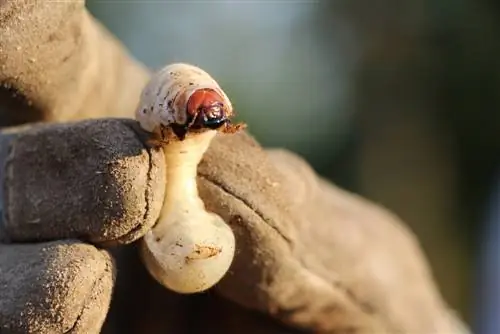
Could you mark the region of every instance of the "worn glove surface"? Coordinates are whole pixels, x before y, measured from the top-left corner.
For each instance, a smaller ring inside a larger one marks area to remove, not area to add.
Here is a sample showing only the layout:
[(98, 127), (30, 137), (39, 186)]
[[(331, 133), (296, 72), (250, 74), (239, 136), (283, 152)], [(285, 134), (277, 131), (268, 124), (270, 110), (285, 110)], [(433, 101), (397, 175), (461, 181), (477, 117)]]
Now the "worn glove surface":
[(46, 124), (4, 135), (0, 151), (3, 162), (3, 237), (5, 244), (0, 247), (0, 327), (2, 333), (98, 333), (106, 319), (105, 332), (112, 333), (191, 333), (204, 332), (223, 333), (288, 333), (300, 329), (330, 333), (459, 333), (453, 318), (434, 286), (415, 240), (397, 219), (381, 209), (336, 188), (316, 176), (306, 163), (296, 156), (281, 150), (264, 151), (248, 134), (222, 135), (215, 139), (199, 168), (199, 192), (208, 209), (221, 215), (234, 229), (237, 239), (237, 255), (229, 273), (211, 292), (197, 296), (180, 296), (169, 292), (151, 279), (138, 259), (134, 244), (155, 221), (159, 214), (164, 193), (165, 167), (162, 153), (144, 146), (141, 132), (132, 120), (105, 119), (63, 124)]

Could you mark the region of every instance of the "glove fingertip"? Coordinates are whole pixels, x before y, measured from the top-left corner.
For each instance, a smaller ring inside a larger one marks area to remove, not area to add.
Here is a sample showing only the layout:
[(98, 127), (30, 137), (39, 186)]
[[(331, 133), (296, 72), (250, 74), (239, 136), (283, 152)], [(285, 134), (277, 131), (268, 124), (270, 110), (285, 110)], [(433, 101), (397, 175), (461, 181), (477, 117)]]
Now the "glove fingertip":
[(105, 320), (110, 303), (115, 274), (113, 261), (107, 252), (99, 250), (92, 246), (75, 241), (60, 241), (48, 243), (13, 245), (0, 245), (0, 267), (2, 271), (0, 278), (0, 333), (98, 333)]
[(4, 192), (3, 196), (5, 228), (12, 241), (20, 242), (76, 238), (96, 243), (111, 244), (129, 243), (139, 238), (156, 221), (161, 208), (165, 183), (161, 153), (146, 147), (131, 126), (133, 120), (109, 119), (98, 119), (73, 123), (41, 125), (27, 131), (13, 140), (9, 145), (10, 153), (6, 159), (4, 170)]

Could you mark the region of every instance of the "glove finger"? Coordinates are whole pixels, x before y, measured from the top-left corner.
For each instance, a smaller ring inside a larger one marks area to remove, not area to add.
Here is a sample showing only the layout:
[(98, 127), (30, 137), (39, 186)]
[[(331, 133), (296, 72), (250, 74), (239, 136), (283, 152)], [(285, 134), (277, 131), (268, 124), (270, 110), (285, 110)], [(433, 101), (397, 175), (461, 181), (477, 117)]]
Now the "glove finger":
[(237, 254), (229, 272), (216, 287), (216, 291), (225, 297), (245, 307), (263, 312), (291, 326), (317, 332), (391, 333), (396, 332), (436, 332), (459, 333), (456, 323), (439, 293), (429, 273), (425, 259), (414, 238), (393, 215), (354, 196), (338, 190), (317, 177), (308, 165), (296, 158), (283, 159), (264, 151), (245, 134), (217, 137), (199, 168), (200, 193), (208, 209), (220, 215), (231, 224), (237, 239)]
[(0, 2), (0, 52), (2, 63), (0, 74), (0, 125), (10, 125), (43, 120), (64, 121), (105, 116), (122, 117), (131, 116), (140, 96), (140, 92), (148, 77), (147, 70), (130, 56), (121, 43), (90, 15), (85, 6), (85, 1), (32, 1), (6, 0)]
[(76, 238), (97, 243), (127, 243), (138, 239), (156, 220), (162, 205), (165, 183), (164, 160), (158, 151), (150, 150), (142, 142), (134, 120), (100, 119), (64, 124), (37, 125), (25, 131), (9, 131), (0, 141), (0, 158), (4, 158), (4, 168), (0, 173), (3, 180), (3, 211), (5, 230), (12, 241), (21, 242)]
[[(294, 185), (300, 186), (301, 181), (307, 180), (308, 186), (304, 196), (294, 204), (303, 217), (297, 227), (300, 235), (303, 249), (317, 249), (316, 257), (310, 254), (302, 259), (305, 266), (339, 287), (348, 291), (352, 299), (358, 302), (368, 312), (372, 312), (385, 323), (388, 329), (413, 332), (468, 333), (468, 329), (448, 306), (442, 297), (434, 280), (429, 266), (417, 239), (400, 219), (386, 210), (350, 193), (336, 187), (331, 183), (317, 176), (308, 164), (296, 155), (282, 150), (268, 150), (268, 156), (280, 170), (288, 170), (288, 186), (287, 193), (295, 193)], [(337, 277), (332, 277), (328, 272), (334, 271)]]
[(300, 241), (296, 228), (298, 216), (293, 214), (289, 198), (294, 197), (285, 192), (282, 185), (286, 183), (284, 176), (272, 164), (267, 155), (255, 141), (244, 133), (230, 136), (221, 136), (214, 141), (199, 169), (200, 194), (209, 210), (218, 214), (232, 226), (237, 240), (237, 252), (230, 271), (216, 287), (217, 291), (227, 298), (245, 307), (261, 311), (274, 317), (292, 326), (306, 330), (325, 331), (333, 326), (338, 330), (348, 330), (354, 328), (360, 331), (385, 333), (384, 328), (371, 315), (367, 314), (343, 291), (331, 285), (316, 274), (305, 268), (294, 251)]
[(110, 303), (114, 272), (113, 265), (110, 257), (106, 252), (98, 250), (94, 246), (71, 241), (34, 244), (0, 245), (0, 332), (5, 334), (36, 333), (44, 334), (71, 333), (93, 334), (99, 332), (104, 320)]

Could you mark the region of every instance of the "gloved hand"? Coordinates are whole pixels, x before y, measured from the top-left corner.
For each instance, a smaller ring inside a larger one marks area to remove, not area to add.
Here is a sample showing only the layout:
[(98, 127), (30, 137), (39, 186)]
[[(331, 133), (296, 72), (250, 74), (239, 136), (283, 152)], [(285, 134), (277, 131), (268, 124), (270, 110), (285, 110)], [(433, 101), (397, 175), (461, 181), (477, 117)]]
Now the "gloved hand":
[(237, 254), (229, 273), (211, 292), (198, 296), (182, 296), (171, 293), (151, 279), (138, 259), (134, 245), (118, 247), (136, 241), (157, 220), (163, 199), (165, 167), (161, 151), (153, 150), (143, 144), (141, 133), (133, 120), (103, 119), (64, 124), (41, 125), (2, 136), (1, 158), (4, 162), (3, 177), (3, 243), (0, 253), (0, 327), (2, 333), (98, 333), (112, 303), (106, 328), (111, 333), (185, 333), (189, 332), (238, 333), (276, 333), (295, 332), (285, 327), (332, 333), (457, 333), (452, 316), (436, 290), (415, 240), (396, 218), (379, 208), (338, 189), (315, 175), (306, 163), (293, 154), (279, 150), (265, 151), (246, 133), (216, 138), (199, 167), (200, 194), (208, 209), (217, 213), (234, 229), (237, 240)]
[[(162, 153), (148, 148), (135, 122), (127, 119), (96, 119), (73, 123), (47, 124), (4, 130), (0, 138), (3, 219), (0, 232), (0, 333), (293, 333), (303, 330), (320, 333), (461, 333), (466, 331), (445, 304), (435, 286), (425, 260), (415, 239), (399, 220), (385, 210), (341, 190), (317, 176), (302, 159), (284, 150), (264, 150), (246, 133), (216, 137), (199, 167), (198, 190), (208, 209), (217, 213), (233, 227), (237, 240), (236, 258), (229, 272), (218, 285), (205, 294), (186, 296), (171, 293), (151, 278), (138, 258), (135, 242), (155, 223), (162, 203), (166, 168)], [(0, 82), (9, 86), (0, 91), (0, 123), (23, 123), (36, 120), (65, 121), (94, 117), (131, 115), (148, 73), (128, 58), (122, 48), (84, 11), (82, 2), (38, 3), (5, 0), (0, 6)]]

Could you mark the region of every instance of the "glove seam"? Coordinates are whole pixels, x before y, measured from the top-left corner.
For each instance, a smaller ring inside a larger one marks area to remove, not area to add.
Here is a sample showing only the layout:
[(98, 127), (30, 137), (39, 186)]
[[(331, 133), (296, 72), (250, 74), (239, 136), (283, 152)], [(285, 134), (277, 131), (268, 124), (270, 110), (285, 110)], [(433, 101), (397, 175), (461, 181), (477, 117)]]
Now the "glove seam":
[[(137, 223), (137, 225), (132, 228), (124, 235), (113, 240), (107, 242), (101, 243), (107, 246), (110, 244), (118, 244), (127, 243), (127, 241), (134, 240), (136, 239), (136, 235), (142, 230), (149, 227), (147, 223), (150, 215), (150, 203), (149, 199), (151, 194), (152, 188), (152, 181), (153, 159), (150, 149), (143, 141), (140, 135), (132, 125), (125, 122), (123, 123), (126, 127), (133, 132), (135, 136), (141, 144), (143, 148), (146, 151), (148, 159), (148, 169), (146, 175), (147, 180), (145, 189), (144, 194), (144, 201), (145, 203), (144, 212), (142, 216), (142, 221)], [(156, 224), (156, 218), (154, 222)]]
[[(153, 159), (152, 155), (150, 151), (146, 146), (141, 140), (141, 144), (145, 150), (147, 154), (148, 158), (148, 170), (146, 174), (147, 181), (144, 193), (144, 200), (145, 204), (144, 211), (142, 218), (142, 222), (140, 222), (125, 235), (117, 239), (117, 241), (124, 239), (128, 239), (128, 237), (134, 238), (134, 234), (145, 228), (144, 222), (146, 223), (150, 214), (150, 206), (149, 199), (151, 191), (151, 183), (152, 179), (151, 175), (152, 173), (153, 163), (152, 159)], [(135, 133), (138, 139), (137, 132), (133, 131), (132, 127), (128, 127)]]
[(10, 196), (10, 183), (11, 179), (10, 174), (11, 165), (13, 158), (16, 140), (15, 137), (8, 145), (7, 152), (5, 160), (3, 167), (3, 175), (2, 194), (2, 204), (3, 210), (1, 220), (0, 227), (4, 233), (2, 233), (3, 237), (3, 242), (10, 242), (10, 238), (8, 234), (8, 228), (10, 217), (10, 206), (8, 205), (10, 202), (9, 198)]
[[(81, 309), (71, 327), (62, 333), (65, 334), (69, 334), (73, 333), (77, 326), (79, 325), (82, 318), (83, 317), (87, 307), (88, 302), (91, 300), (97, 287), (99, 283), (103, 281), (105, 277), (108, 270), (111, 270), (110, 265), (109, 263), (106, 263), (106, 265), (102, 272), (94, 281), (90, 289), (88, 294), (85, 297)], [(107, 316), (106, 314), (105, 319)]]
[[(140, 136), (137, 132), (131, 125), (125, 124), (134, 134), (141, 144), (143, 148), (146, 152), (148, 157), (148, 170), (146, 174), (147, 180), (146, 188), (144, 192), (145, 204), (144, 212), (143, 217), (143, 222), (146, 222), (147, 218), (150, 213), (150, 208), (149, 197), (151, 192), (151, 188), (152, 175), (151, 177), (153, 166), (153, 158), (149, 147), (141, 140)], [(130, 232), (132, 232), (137, 230), (143, 227), (143, 225), (139, 225)]]

